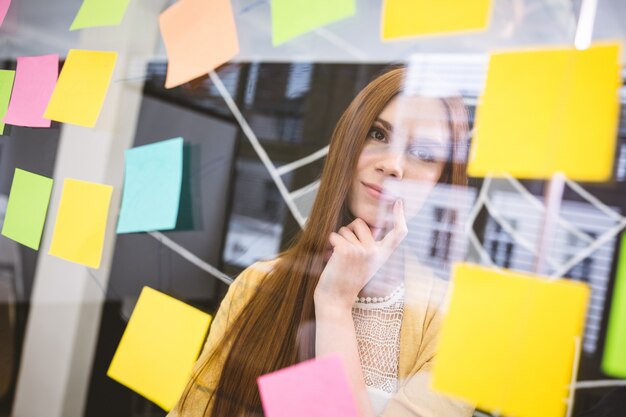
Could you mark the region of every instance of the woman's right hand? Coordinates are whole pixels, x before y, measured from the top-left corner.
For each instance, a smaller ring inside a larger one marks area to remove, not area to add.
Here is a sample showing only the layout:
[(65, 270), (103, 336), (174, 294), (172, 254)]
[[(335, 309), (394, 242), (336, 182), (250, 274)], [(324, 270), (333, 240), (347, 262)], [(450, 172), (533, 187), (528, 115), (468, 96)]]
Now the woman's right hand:
[(389, 258), (406, 236), (407, 230), (402, 201), (397, 199), (393, 207), (393, 227), (381, 240), (376, 241), (368, 225), (363, 220), (358, 218), (348, 225), (341, 228), (337, 233), (333, 232), (329, 238), (329, 242), (332, 247), (332, 254), (321, 275), (314, 296), (316, 311), (320, 308), (337, 309), (341, 311), (349, 311), (360, 291)]

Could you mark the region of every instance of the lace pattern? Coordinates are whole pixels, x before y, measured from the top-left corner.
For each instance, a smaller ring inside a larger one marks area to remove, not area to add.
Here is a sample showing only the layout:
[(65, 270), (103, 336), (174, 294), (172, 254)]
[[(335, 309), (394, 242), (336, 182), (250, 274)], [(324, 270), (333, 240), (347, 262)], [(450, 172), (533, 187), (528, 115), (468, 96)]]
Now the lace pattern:
[(383, 392), (391, 396), (397, 389), (400, 348), (400, 331), (402, 322), (404, 303), (404, 287), (398, 291), (394, 291), (390, 299), (380, 302), (357, 302), (353, 305), (352, 314), (354, 322), (361, 365), (365, 380), (367, 386)]

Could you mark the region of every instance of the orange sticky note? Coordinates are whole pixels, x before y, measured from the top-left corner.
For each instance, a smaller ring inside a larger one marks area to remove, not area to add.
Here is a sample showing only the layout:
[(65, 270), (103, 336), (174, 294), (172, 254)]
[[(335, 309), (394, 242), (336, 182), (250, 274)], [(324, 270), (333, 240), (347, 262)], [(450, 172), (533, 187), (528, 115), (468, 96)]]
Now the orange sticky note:
[(173, 408), (183, 391), (202, 347), (211, 321), (211, 316), (182, 302), (148, 287), (144, 287), (136, 305), (106, 375), (117, 381), (152, 401), (167, 411)]
[(117, 52), (78, 50), (70, 50), (68, 54), (44, 116), (52, 120), (88, 127), (93, 127), (96, 123), (108, 90), (117, 57)]
[(168, 57), (168, 67), (165, 87), (170, 88), (178, 86), (208, 73), (231, 59), (239, 53), (239, 46), (232, 8), (229, 0), (181, 0), (174, 4), (160, 15), (159, 22), (161, 31)]
[(64, 184), (58, 211), (51, 246), (48, 254), (94, 268), (99, 268), (103, 248), (105, 231), (113, 187), (106, 185), (66, 178)]
[(424, 35), (441, 34), (455, 32), (482, 30), (487, 27), (491, 12), (492, 0), (473, 0), (469, 2), (465, 0), (384, 0), (382, 14), (382, 38), (386, 40)]
[(498, 53), (491, 55), (488, 71), (486, 88), (478, 106), (468, 168), (468, 175), (482, 177), (490, 173), (495, 176), (502, 176), (505, 171), (516, 178), (545, 179), (560, 171), (573, 180), (588, 181), (605, 181), (611, 177), (616, 141), (619, 111), (619, 99), (618, 90), (621, 83), (619, 62), (620, 48), (618, 44), (602, 44), (583, 50), (570, 48)]
[(433, 369), (433, 387), (437, 390), (463, 399), (485, 410), (518, 417), (564, 417), (576, 350), (577, 338), (581, 338), (590, 290), (586, 284), (569, 280), (552, 280), (511, 271), (501, 272), (476, 265), (459, 264), (454, 267), (450, 305), (442, 327), (436, 359)]

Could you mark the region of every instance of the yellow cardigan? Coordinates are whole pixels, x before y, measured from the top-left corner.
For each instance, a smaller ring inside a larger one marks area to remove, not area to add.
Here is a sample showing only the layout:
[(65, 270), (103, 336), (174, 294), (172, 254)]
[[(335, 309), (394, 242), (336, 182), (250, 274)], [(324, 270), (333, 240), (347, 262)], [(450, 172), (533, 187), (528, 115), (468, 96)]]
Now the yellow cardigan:
[[(436, 338), (443, 319), (442, 304), (446, 295), (446, 283), (434, 276), (432, 271), (407, 257), (405, 265), (405, 304), (400, 339), (400, 350), (398, 391), (389, 401), (380, 417), (468, 417), (472, 415), (473, 407), (430, 390), (430, 373), (436, 349)], [(230, 287), (214, 319), (204, 348), (194, 369), (194, 373), (198, 370), (204, 360), (214, 349), (220, 341), (225, 331), (258, 287), (262, 278), (270, 271), (275, 261), (256, 263), (241, 273)], [(180, 410), (180, 402), (169, 412), (168, 417), (203, 417), (207, 406), (208, 395), (217, 384), (218, 368), (215, 372), (206, 372), (207, 377), (203, 380), (197, 381), (187, 397), (184, 415)]]

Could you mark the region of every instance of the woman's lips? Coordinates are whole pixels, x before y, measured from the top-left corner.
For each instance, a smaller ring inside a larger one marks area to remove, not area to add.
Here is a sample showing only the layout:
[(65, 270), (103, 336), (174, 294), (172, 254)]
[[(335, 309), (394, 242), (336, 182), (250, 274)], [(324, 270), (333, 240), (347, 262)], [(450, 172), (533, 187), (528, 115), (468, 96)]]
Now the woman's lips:
[(365, 190), (368, 195), (376, 200), (388, 202), (392, 202), (396, 199), (387, 194), (385, 194), (382, 187), (376, 184), (362, 182), (363, 187), (364, 186)]

